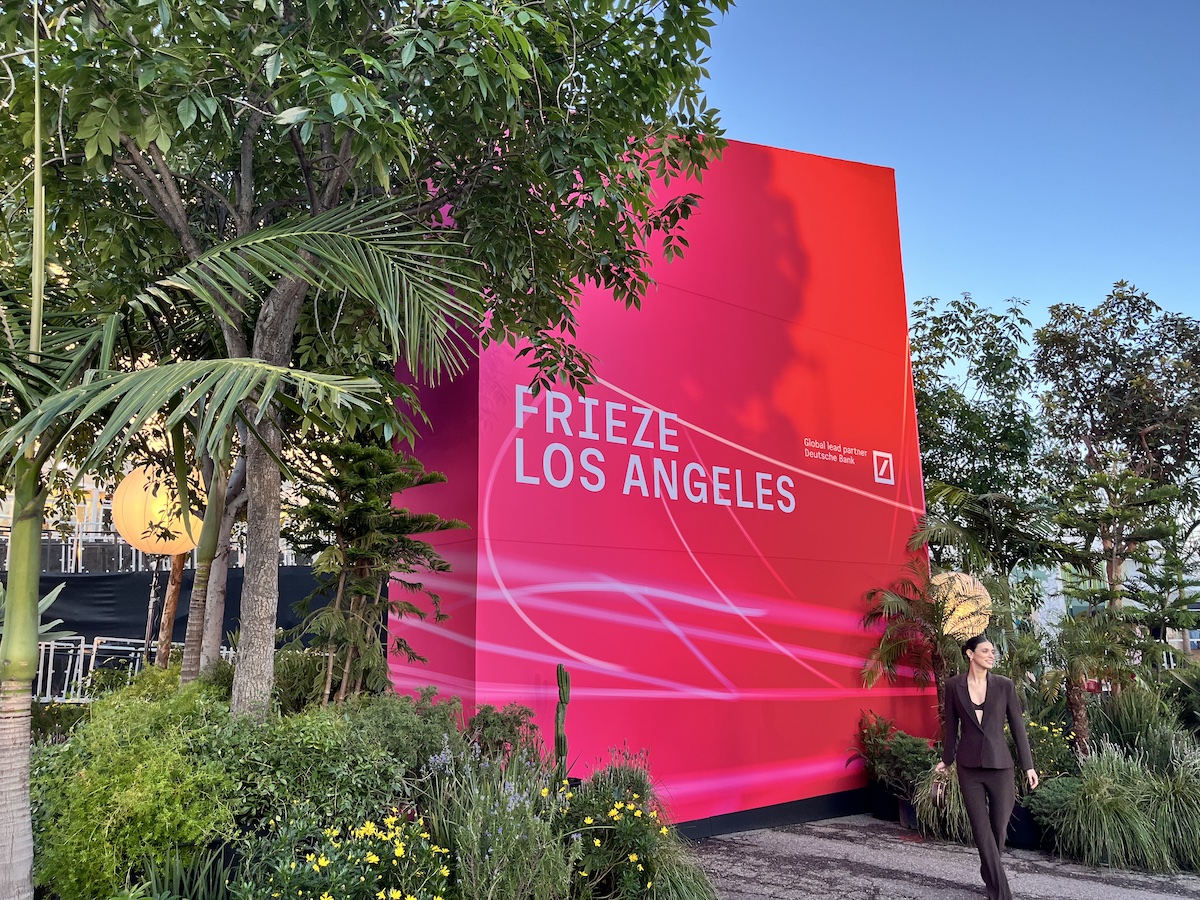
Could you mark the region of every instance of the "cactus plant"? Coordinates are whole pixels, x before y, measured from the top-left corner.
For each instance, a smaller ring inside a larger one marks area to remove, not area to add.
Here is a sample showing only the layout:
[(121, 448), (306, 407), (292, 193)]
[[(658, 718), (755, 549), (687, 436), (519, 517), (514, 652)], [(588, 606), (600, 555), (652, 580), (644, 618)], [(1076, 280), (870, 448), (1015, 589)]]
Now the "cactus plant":
[(570, 675), (564, 664), (559, 663), (557, 667), (558, 699), (555, 718), (555, 741), (554, 739), (556, 777), (560, 782), (567, 777), (567, 739), (565, 729), (565, 721), (567, 708), (570, 698)]

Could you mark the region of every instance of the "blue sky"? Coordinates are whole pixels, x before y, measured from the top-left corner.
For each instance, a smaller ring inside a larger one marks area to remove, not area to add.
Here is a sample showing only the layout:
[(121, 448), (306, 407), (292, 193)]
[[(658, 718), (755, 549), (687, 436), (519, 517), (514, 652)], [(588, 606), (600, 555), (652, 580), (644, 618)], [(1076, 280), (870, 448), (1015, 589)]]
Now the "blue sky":
[(1168, 310), (1200, 315), (1200, 0), (984, 2), (927, 0), (742, 0), (714, 30), (707, 93), (731, 138), (895, 168), (908, 297), (952, 297), (965, 290), (993, 308), (1014, 295), (1029, 300), (1031, 318), (1040, 325), (1050, 304), (1068, 302), (1094, 308), (1121, 277), (1133, 282)]

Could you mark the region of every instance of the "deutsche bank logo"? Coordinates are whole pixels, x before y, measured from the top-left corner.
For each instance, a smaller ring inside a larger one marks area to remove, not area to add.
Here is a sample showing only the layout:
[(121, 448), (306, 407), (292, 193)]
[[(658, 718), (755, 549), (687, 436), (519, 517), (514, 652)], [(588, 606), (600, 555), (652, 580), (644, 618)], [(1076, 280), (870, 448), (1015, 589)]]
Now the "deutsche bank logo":
[(891, 453), (875, 450), (873, 451), (873, 464), (874, 480), (878, 483), (893, 485), (895, 484), (895, 478), (893, 458)]

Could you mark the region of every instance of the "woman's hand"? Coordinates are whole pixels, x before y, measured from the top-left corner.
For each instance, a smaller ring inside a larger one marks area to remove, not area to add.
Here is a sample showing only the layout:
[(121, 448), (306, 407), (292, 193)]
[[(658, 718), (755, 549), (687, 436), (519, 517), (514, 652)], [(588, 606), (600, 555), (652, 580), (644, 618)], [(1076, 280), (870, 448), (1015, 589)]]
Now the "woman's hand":
[[(943, 761), (939, 761), (933, 770), (937, 773), (940, 774), (947, 770), (947, 764)], [(1036, 773), (1034, 776), (1036, 780)]]
[(1039, 778), (1036, 770), (1031, 768), (1025, 772), (1028, 785), (1031, 790), (1036, 789), (1039, 784)]

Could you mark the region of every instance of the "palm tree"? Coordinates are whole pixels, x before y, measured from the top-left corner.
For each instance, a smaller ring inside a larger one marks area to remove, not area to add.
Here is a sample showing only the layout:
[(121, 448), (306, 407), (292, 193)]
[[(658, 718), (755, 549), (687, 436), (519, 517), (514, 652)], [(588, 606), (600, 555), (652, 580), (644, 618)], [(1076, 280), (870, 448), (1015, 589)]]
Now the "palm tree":
[[(0, 457), (7, 465), (13, 504), (6, 628), (0, 646), (0, 845), (12, 849), (11, 859), (0, 857), (0, 897), (30, 898), (32, 853), (28, 790), (31, 683), (36, 673), (39, 563), (47, 491), (44, 472), (55, 460), (68, 460), (81, 474), (95, 467), (113, 467), (128, 452), (135, 435), (153, 424), (172, 436), (180, 454), (185, 437), (194, 454), (227, 464), (239, 426), (257, 442), (271, 410), (284, 410), (312, 426), (336, 433), (343, 424), (380, 419), (370, 411), (390, 407), (391, 396), (375, 378), (312, 373), (247, 358), (180, 361), (121, 371), (112, 368), (119, 329), (133, 319), (123, 311), (77, 314), (66, 310), (46, 318), (46, 335), (29, 308), (40, 310), (41, 302), (10, 288), (0, 298), (7, 343), (0, 346), (0, 371), (5, 381)], [(338, 291), (373, 304), (405, 357), (436, 372), (461, 364), (463, 350), (455, 330), (473, 324), (470, 277), (450, 279), (458, 293), (448, 292), (437, 260), (452, 260), (447, 269), (462, 269), (449, 237), (431, 236), (398, 213), (395, 202), (383, 199), (258, 232), (248, 239), (219, 245), (175, 275), (154, 285), (141, 300), (166, 304), (180, 290), (213, 306), (243, 301), (285, 265), (291, 276), (324, 291)], [(277, 439), (269, 454), (279, 466), (282, 435), (273, 427)]]
[(1074, 735), (1074, 746), (1077, 752), (1084, 755), (1090, 752), (1090, 728), (1088, 718), (1086, 694), (1088, 679), (1109, 679), (1119, 684), (1131, 671), (1128, 652), (1130, 634), (1127, 626), (1113, 611), (1103, 610), (1064, 618), (1051, 652), (1058, 667), (1056, 675), (1065, 686), (1066, 698)]
[(890, 587), (870, 590), (866, 596), (869, 607), (862, 621), (865, 628), (880, 631), (879, 643), (869, 653), (862, 670), (865, 686), (870, 687), (882, 676), (893, 682), (899, 677), (901, 669), (907, 667), (913, 671), (913, 680), (919, 686), (935, 685), (938, 717), (941, 722), (945, 699), (945, 681), (958, 670), (960, 655), (959, 638), (947, 631), (953, 606), (946, 593), (931, 588), (930, 564), (925, 554), (917, 554), (905, 566), (900, 576)]

